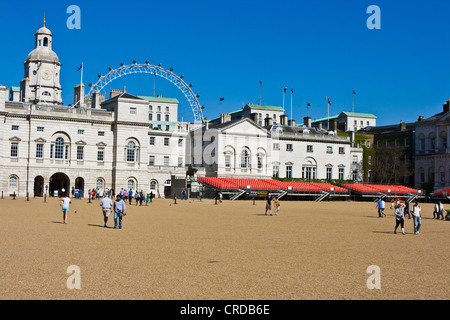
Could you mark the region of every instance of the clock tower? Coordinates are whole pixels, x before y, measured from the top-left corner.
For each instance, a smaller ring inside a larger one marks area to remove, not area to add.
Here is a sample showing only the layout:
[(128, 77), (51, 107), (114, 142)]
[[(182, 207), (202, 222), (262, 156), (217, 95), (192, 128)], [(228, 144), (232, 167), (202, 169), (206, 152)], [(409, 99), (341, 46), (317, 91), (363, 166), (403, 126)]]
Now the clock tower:
[(35, 48), (28, 56), (24, 64), (24, 78), (21, 83), (21, 101), (40, 104), (62, 105), (60, 78), (60, 72), (61, 64), (57, 55), (52, 49), (52, 40), (53, 36), (50, 30), (45, 26), (46, 22), (44, 17), (43, 27), (38, 30), (35, 35)]

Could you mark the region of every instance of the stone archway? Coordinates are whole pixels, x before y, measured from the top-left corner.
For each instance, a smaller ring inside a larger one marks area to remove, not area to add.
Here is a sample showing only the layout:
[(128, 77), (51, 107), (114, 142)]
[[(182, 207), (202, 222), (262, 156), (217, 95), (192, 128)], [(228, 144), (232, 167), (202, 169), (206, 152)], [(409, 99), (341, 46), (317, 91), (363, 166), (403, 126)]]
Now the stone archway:
[(37, 197), (43, 197), (44, 195), (44, 178), (41, 176), (36, 176), (34, 180), (34, 196)]
[(51, 176), (49, 183), (49, 195), (52, 196), (56, 197), (60, 197), (70, 192), (70, 180), (68, 176), (66, 174), (59, 172)]

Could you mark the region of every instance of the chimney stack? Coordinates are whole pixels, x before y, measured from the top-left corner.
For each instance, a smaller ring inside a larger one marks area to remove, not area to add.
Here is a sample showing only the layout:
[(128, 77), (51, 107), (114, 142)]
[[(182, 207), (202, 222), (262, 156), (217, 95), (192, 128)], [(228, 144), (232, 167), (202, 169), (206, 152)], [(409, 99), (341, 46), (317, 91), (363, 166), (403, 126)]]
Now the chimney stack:
[(231, 115), (229, 114), (221, 114), (221, 123), (225, 123), (231, 121)]
[(309, 128), (311, 127), (311, 122), (312, 118), (310, 117), (305, 117), (304, 120), (304, 125)]
[(251, 113), (251, 114), (250, 116), (252, 121), (256, 123), (258, 123), (258, 113)]
[(419, 122), (424, 120), (424, 116), (419, 116), (418, 121)]
[(287, 124), (288, 120), (287, 122), (288, 116), (286, 115), (281, 115), (280, 118), (280, 124), (283, 125), (287, 125)]
[(401, 131), (406, 130), (406, 123), (404, 123), (401, 119), (400, 125), (400, 129)]
[(450, 98), (443, 106), (443, 112), (445, 113), (450, 111)]

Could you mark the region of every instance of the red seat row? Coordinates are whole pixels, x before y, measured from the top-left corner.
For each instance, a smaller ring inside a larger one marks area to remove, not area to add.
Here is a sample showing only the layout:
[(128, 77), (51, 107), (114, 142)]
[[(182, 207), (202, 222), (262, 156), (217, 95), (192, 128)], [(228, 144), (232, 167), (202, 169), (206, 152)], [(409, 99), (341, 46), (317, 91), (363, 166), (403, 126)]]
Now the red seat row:
[(396, 185), (383, 185), (363, 184), (344, 184), (343, 187), (347, 188), (354, 191), (362, 193), (371, 193), (369, 194), (378, 193), (382, 193), (403, 194), (408, 194), (412, 193), (416, 194), (420, 192), (419, 191), (408, 187)]

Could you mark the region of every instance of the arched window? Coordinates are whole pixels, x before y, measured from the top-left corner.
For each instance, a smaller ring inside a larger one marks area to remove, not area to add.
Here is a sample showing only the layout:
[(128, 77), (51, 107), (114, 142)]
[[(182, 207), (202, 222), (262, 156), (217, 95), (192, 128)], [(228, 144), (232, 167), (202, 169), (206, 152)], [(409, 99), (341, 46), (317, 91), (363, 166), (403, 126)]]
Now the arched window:
[(48, 38), (46, 37), (44, 37), (43, 45), (46, 47), (48, 47)]
[(9, 187), (14, 188), (18, 187), (17, 186), (17, 177), (13, 176), (11, 176), (9, 180)]
[(129, 189), (134, 190), (135, 188), (135, 184), (134, 180), (130, 180), (132, 179), (128, 180), (128, 189), (131, 190)]
[(243, 150), (241, 153), (241, 167), (242, 169), (246, 169), (249, 168), (250, 164), (250, 159), (249, 152), (247, 150)]
[(56, 140), (55, 147), (55, 159), (64, 159), (64, 139), (60, 137), (59, 136)]
[(151, 181), (150, 184), (150, 190), (156, 190), (157, 183), (155, 181)]
[(104, 183), (103, 179), (99, 178), (100, 179), (97, 179), (96, 183), (96, 187), (98, 190), (102, 190), (104, 187)]

